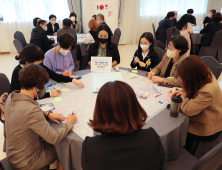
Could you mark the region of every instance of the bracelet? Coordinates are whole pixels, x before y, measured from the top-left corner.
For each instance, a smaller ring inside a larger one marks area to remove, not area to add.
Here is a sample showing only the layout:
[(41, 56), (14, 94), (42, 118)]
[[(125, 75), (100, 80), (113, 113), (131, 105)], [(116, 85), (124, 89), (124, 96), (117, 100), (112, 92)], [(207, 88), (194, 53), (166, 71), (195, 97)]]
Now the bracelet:
[(54, 113), (51, 111), (49, 111), (46, 117), (47, 119), (50, 113)]

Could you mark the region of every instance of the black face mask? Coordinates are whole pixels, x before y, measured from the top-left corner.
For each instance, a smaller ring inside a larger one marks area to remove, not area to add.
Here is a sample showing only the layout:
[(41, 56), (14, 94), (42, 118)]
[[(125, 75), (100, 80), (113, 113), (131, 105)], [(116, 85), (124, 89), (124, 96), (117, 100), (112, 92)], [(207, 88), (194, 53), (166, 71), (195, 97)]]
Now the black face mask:
[(107, 39), (99, 38), (98, 37), (99, 43), (100, 41), (103, 45), (104, 44), (108, 41), (108, 37)]

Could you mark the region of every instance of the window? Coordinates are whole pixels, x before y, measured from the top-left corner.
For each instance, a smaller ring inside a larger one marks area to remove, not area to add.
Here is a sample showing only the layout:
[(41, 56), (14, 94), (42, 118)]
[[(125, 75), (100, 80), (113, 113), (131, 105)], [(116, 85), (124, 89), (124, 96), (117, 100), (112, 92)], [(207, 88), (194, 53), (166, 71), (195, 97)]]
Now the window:
[(2, 8), (1, 10), (2, 6), (0, 3), (0, 21), (4, 21), (3, 20)]
[(208, 2), (208, 0), (140, 0), (140, 16), (155, 16), (159, 15), (166, 16), (169, 11), (174, 11), (174, 10), (178, 11), (178, 15), (182, 15), (187, 13), (187, 9), (188, 9), (192, 8), (194, 11), (194, 15), (201, 15), (205, 14)]

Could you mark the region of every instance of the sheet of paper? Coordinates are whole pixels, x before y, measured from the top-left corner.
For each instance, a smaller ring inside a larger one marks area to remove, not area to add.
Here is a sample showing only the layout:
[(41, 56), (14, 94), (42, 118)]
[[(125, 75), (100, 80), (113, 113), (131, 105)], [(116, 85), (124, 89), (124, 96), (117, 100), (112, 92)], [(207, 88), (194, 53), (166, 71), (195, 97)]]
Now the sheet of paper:
[(91, 59), (91, 72), (99, 72), (101, 73), (104, 72), (102, 73), (107, 72), (111, 72), (112, 66), (112, 57), (97, 57), (92, 56)]
[(121, 77), (121, 73), (115, 73), (115, 77)]
[(64, 114), (67, 110), (63, 108), (61, 108), (55, 111), (55, 113), (57, 113)]
[(137, 74), (131, 73), (131, 76), (137, 76)]
[(63, 99), (61, 97), (57, 97), (52, 101), (56, 101), (59, 102)]

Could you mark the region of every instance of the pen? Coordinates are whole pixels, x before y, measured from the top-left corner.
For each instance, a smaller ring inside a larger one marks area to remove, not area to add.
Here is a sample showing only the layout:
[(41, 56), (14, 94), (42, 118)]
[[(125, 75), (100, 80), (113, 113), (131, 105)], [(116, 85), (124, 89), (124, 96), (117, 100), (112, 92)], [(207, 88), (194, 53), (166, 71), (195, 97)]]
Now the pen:
[[(58, 90), (59, 93), (62, 93), (60, 92), (62, 91)], [(54, 86), (53, 89), (56, 89)]]
[(171, 94), (170, 96), (170, 98), (175, 90), (176, 92), (176, 89), (174, 89)]
[(152, 68), (150, 68), (151, 73), (153, 76)]
[(67, 72), (66, 69), (62, 68), (65, 72)]
[(75, 109), (73, 109), (72, 114), (73, 116), (75, 112)]
[(155, 96), (155, 98), (163, 94), (163, 92), (161, 92), (161, 93)]

